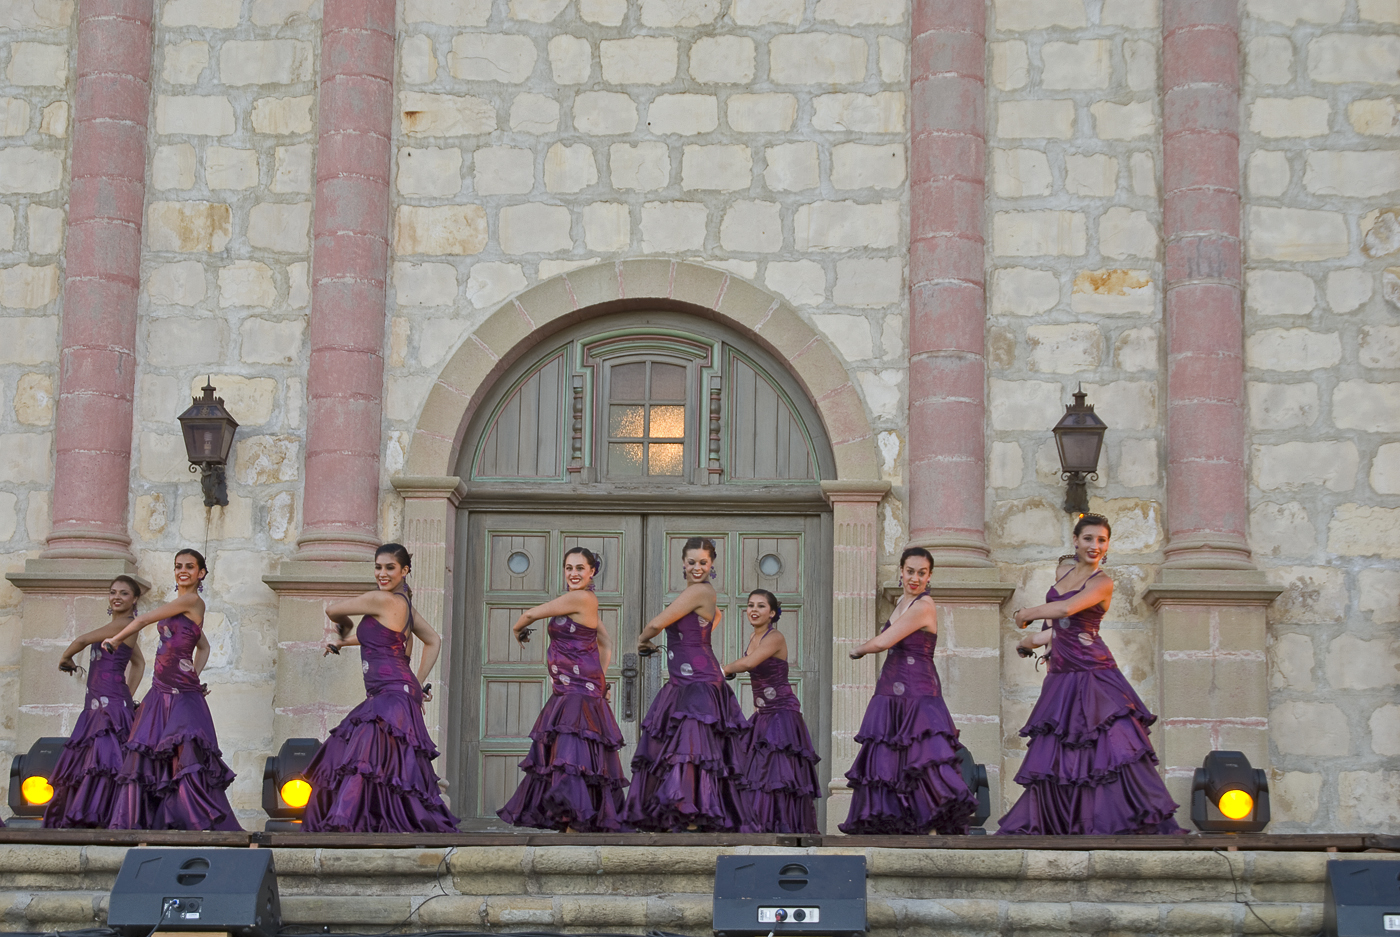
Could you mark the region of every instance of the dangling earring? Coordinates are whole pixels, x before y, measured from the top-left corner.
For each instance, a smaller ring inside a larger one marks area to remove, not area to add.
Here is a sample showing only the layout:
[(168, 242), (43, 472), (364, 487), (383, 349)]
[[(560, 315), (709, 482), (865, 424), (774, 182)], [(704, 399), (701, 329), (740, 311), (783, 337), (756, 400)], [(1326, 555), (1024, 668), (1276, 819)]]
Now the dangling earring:
[(712, 568), (710, 572), (708, 577), (710, 581), (714, 581), (717, 577), (718, 573), (717, 569)]
[(203, 590), (203, 586), (204, 584), (202, 580), (200, 580), (197, 585), (197, 592), (202, 594)]
[(114, 609), (111, 603), (109, 601), (106, 611), (109, 616), (110, 617), (114, 615)]

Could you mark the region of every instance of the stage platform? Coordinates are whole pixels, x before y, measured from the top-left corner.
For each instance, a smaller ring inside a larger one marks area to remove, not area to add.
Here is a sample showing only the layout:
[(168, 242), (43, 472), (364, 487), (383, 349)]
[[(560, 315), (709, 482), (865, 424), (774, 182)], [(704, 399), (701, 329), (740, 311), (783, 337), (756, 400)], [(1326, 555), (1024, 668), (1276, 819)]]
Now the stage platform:
[(873, 937), (919, 937), (926, 935), (1203, 935), (1268, 934), (1311, 937), (1321, 928), (1324, 866), (1329, 857), (1393, 860), (1400, 874), (1400, 837), (1367, 835), (1270, 835), (1146, 837), (895, 837), (496, 833), (374, 835), (0, 830), (0, 930), (30, 932), (85, 929), (105, 922), (107, 896), (126, 849), (135, 845), (274, 849), (286, 934), (416, 932), (444, 930), (643, 934), (649, 929), (696, 936), (709, 934), (715, 857), (724, 854), (865, 854), (869, 873), (869, 921)]

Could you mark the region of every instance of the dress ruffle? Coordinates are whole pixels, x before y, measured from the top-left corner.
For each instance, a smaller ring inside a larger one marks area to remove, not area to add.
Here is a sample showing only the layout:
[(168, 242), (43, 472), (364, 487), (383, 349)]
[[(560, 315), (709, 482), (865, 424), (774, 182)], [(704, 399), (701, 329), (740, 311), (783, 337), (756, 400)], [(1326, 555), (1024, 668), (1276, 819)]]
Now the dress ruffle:
[(142, 701), (125, 748), (125, 758), (118, 776), (118, 789), (109, 828), (120, 829), (157, 829), (241, 831), (225, 792), (236, 776), (221, 758), (208, 707), (202, 695), (153, 689)]
[(1015, 780), (1027, 790), (999, 823), (999, 834), (1102, 835), (1184, 832), (1172, 817), (1177, 808), (1156, 771), (1157, 759), (1146, 730), (1156, 720), (1117, 668), (1047, 674), (1040, 699), (1020, 735), (1030, 739), (1027, 755)]
[(625, 805), (626, 780), (618, 753), (625, 742), (605, 701), (602, 697), (573, 693), (556, 693), (547, 701), (530, 734), (533, 744), (519, 767), (526, 773), (523, 781), (498, 815), (510, 825), (581, 832), (619, 832), (625, 828), (621, 818)]
[(856, 739), (862, 746), (846, 776), (854, 793), (848, 819), (839, 828), (850, 835), (891, 834), (924, 835), (934, 831), (944, 834), (965, 834), (977, 804), (961, 773), (958, 736), (941, 696), (902, 697), (879, 695), (872, 697)]
[(424, 725), (416, 696), (385, 692), (367, 698), (336, 727), (308, 766), (305, 774), (313, 789), (302, 826), (309, 832), (456, 832), (457, 820), (443, 803), (431, 762), (438, 754)]
[(641, 831), (656, 832), (696, 830), (704, 832), (738, 832), (743, 821), (737, 766), (745, 762), (749, 726), (730, 687), (708, 683), (679, 683), (671, 681), (663, 685), (642, 724), (639, 741), (632, 762), (632, 779), (623, 822)]
[(808, 729), (798, 709), (774, 709), (759, 710), (753, 717), (748, 759), (739, 782), (744, 821), (740, 831), (756, 833), (818, 833), (815, 801), (822, 794), (815, 766), (820, 759), (812, 744)]
[(118, 778), (125, 760), (124, 744), (128, 740), (134, 720), (134, 707), (115, 700), (106, 706), (83, 710), (56, 766), (52, 780), (55, 795), (45, 810), (43, 825), (47, 828), (107, 828), (110, 822), (119, 785)]

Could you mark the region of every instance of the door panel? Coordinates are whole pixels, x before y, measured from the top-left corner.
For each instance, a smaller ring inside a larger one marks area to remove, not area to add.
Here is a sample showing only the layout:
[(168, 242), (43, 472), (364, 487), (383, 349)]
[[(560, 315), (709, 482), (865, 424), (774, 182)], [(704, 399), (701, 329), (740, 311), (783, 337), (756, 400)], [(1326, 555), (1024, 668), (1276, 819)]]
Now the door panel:
[[(459, 627), (454, 673), (461, 674), (457, 722), (460, 744), (456, 779), (463, 796), (454, 802), (466, 830), (503, 826), (494, 813), (513, 793), (521, 778), (517, 765), (530, 747), (528, 734), (550, 692), (544, 662), (548, 640), (543, 622), (536, 622), (532, 639), (522, 647), (509, 632), (522, 610), (547, 602), (564, 591), (562, 561), (565, 551), (578, 544), (600, 554), (603, 565), (595, 585), (600, 604), (600, 619), (614, 639), (614, 658), (609, 668), (609, 683), (617, 683), (619, 644), (635, 645), (637, 626), (631, 625), (630, 637), (622, 638), (617, 630), (640, 616), (639, 588), (631, 581), (640, 565), (641, 521), (637, 516), (473, 513), (468, 520), (465, 619)], [(635, 739), (635, 727), (620, 722), (630, 745)], [(614, 708), (620, 694), (614, 690)]]
[[(830, 739), (822, 692), (830, 662), (830, 576), (813, 573), (824, 568), (830, 529), (821, 516), (741, 516), (472, 513), (467, 524), (464, 620), (459, 626), (453, 667), (461, 709), (455, 719), (459, 741), (455, 788), (464, 795), (454, 803), (466, 829), (502, 828), (494, 813), (511, 795), (520, 781), (519, 762), (529, 747), (528, 733), (550, 691), (543, 663), (548, 640), (539, 622), (532, 640), (522, 648), (509, 633), (521, 610), (546, 602), (563, 591), (562, 555), (575, 544), (600, 554), (603, 566), (595, 581), (602, 621), (614, 641), (609, 673), (613, 710), (628, 746), (621, 753), (627, 771), (641, 721), (667, 676), (664, 654), (639, 659), (632, 719), (623, 718), (622, 656), (634, 652), (640, 629), (684, 589), (681, 555), (685, 541), (692, 536), (710, 537), (717, 547), (715, 586), (722, 618), (715, 630), (714, 648), (722, 663), (740, 657), (752, 632), (744, 613), (748, 592), (757, 587), (775, 592), (784, 607), (779, 627), (788, 641), (790, 677), (818, 750), (827, 759)], [(754, 712), (747, 676), (733, 684), (746, 714)]]

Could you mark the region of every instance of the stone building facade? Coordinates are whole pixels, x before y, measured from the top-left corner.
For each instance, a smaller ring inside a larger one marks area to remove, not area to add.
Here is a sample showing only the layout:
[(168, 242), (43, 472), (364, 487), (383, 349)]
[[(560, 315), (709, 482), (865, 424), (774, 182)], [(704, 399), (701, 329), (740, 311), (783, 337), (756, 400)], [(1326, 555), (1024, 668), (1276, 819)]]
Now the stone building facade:
[[(358, 699), (358, 674), (320, 662), (321, 602), (364, 586), (373, 543), (401, 538), (415, 550), (419, 601), (453, 642), (476, 641), (481, 611), (467, 606), (468, 431), (516, 364), (545, 351), (548, 337), (598, 316), (693, 315), (771, 359), (812, 417), (829, 565), (821, 723), (831, 729), (832, 825), (845, 814), (840, 779), (877, 665), (844, 658), (883, 615), (900, 548), (922, 542), (937, 554), (943, 675), (954, 716), (993, 780), (994, 812), (1015, 800), (1022, 725), (1041, 677), (1013, 653), (1012, 608), (1039, 602), (1070, 533), (1050, 430), (1080, 383), (1110, 428), (1091, 502), (1113, 520), (1116, 599), (1105, 629), (1126, 674), (1163, 717), (1154, 734), (1171, 790), (1185, 803), (1191, 771), (1210, 748), (1240, 748), (1271, 774), (1275, 831), (1400, 830), (1400, 3), (1386, 0), (855, 0), (324, 0), (0, 0), (0, 532), (9, 578), (0, 591), (0, 753), (70, 730), (82, 689), (53, 677), (58, 650), (99, 621), (109, 577), (130, 568), (164, 590), (174, 550), (193, 544), (210, 556), (208, 681), (243, 823), (258, 824), (262, 761), (285, 737), (321, 733)], [(174, 419), (208, 376), (239, 422), (227, 508), (204, 508)], [(472, 673), (447, 657), (436, 680), (466, 698)], [(445, 702), (433, 714), (446, 744), (466, 730)]]

